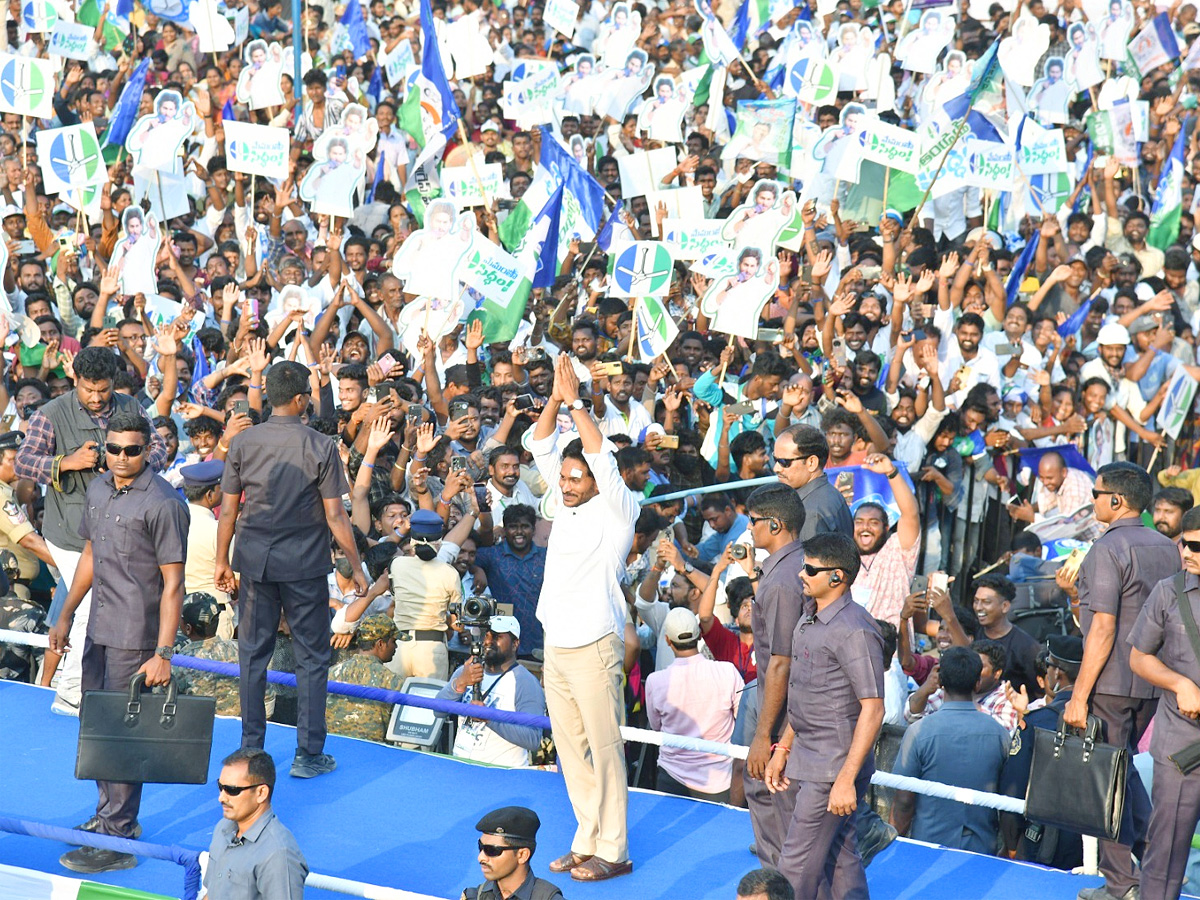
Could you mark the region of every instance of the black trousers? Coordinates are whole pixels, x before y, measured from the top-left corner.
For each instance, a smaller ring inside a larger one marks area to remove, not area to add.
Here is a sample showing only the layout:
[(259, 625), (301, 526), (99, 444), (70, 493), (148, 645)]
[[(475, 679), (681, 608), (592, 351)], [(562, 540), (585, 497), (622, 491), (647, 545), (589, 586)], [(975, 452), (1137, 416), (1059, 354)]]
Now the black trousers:
[[(154, 656), (154, 649), (138, 650), (124, 650), (96, 644), (86, 639), (81, 660), (81, 691), (115, 690), (127, 692), (132, 678), (145, 662)], [(96, 814), (100, 821), (98, 833), (130, 839), (138, 816), (143, 784), (133, 783), (96, 781), (99, 795)]]
[(298, 708), (297, 749), (306, 754), (322, 753), (326, 736), (325, 706), (330, 652), (330, 620), (327, 578), (318, 578), (285, 582), (259, 582), (243, 579), (240, 585), (238, 642), (240, 670), (239, 688), (242, 717), (242, 747), (263, 748), (266, 731), (265, 692), (268, 666), (274, 650), (282, 612), (286, 618), (295, 648)]
[[(1139, 878), (1130, 854), (1131, 847), (1140, 849), (1147, 836), (1151, 809), (1150, 798), (1134, 766), (1130, 765), (1126, 785), (1126, 801), (1120, 833), (1120, 842), (1099, 840), (1099, 869), (1104, 878), (1107, 891), (1115, 897), (1121, 897), (1138, 884)], [(1112, 745), (1128, 747), (1133, 755), (1157, 708), (1158, 699), (1125, 698), (1096, 693), (1092, 698), (1091, 711), (1105, 724), (1105, 740)]]
[(730, 798), (729, 789), (714, 793), (706, 793), (689, 787), (676, 779), (660, 766), (657, 769), (655, 789), (660, 792), (678, 796), (724, 803), (728, 803)]

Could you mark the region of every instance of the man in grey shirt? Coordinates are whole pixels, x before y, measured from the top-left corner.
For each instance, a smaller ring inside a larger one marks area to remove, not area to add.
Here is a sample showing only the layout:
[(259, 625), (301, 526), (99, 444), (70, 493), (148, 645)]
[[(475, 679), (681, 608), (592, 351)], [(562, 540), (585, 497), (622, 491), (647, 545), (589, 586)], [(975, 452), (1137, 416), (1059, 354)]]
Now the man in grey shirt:
[[(144, 674), (146, 688), (169, 683), (174, 643), (181, 615), (189, 514), (178, 493), (147, 465), (153, 432), (149, 421), (140, 412), (120, 411), (110, 417), (103, 449), (108, 470), (89, 482), (79, 533), (85, 545), (61, 614), (49, 636), (50, 648), (59, 654), (68, 649), (81, 656), (82, 691), (128, 690), (134, 674)], [(79, 828), (108, 836), (132, 838), (141, 830), (138, 824), (142, 783), (99, 781), (96, 814)], [(89, 874), (132, 868), (138, 864), (134, 855), (84, 846), (64, 854), (59, 861), (73, 871)], [(90, 591), (93, 608), (81, 646), (72, 647), (69, 638), (73, 617)]]
[[(1134, 674), (1130, 666), (1130, 633), (1153, 587), (1181, 570), (1179, 546), (1156, 530), (1142, 526), (1141, 515), (1151, 504), (1154, 489), (1148, 472), (1124, 461), (1100, 467), (1093, 492), (1096, 520), (1109, 527), (1095, 542), (1081, 564), (1077, 584), (1080, 607), (1080, 622), (1085, 641), (1083, 661), (1073, 695), (1062, 716), (1069, 726), (1084, 727), (1089, 710), (1105, 724), (1107, 743), (1128, 747), (1132, 755), (1156, 711), (1159, 689)], [(1136, 770), (1130, 769), (1120, 842), (1100, 840), (1099, 868), (1106, 885), (1080, 891), (1078, 900), (1131, 900), (1139, 881), (1129, 850), (1141, 857), (1150, 815), (1150, 800)]]
[(293, 835), (274, 814), (271, 804), (276, 775), (272, 757), (260, 748), (241, 748), (225, 758), (218, 782), (219, 800), (225, 818), (215, 827), (209, 853), (210, 857), (204, 880), (209, 900), (300, 900), (304, 894), (304, 885), (309, 869)]
[(797, 537), (802, 543), (816, 533), (835, 532), (853, 538), (854, 526), (846, 500), (828, 478), (824, 470), (829, 457), (829, 448), (825, 436), (816, 428), (806, 425), (795, 425), (784, 430), (777, 438), (774, 448), (775, 463), (773, 469), (783, 483), (796, 490), (805, 510), (804, 524)]

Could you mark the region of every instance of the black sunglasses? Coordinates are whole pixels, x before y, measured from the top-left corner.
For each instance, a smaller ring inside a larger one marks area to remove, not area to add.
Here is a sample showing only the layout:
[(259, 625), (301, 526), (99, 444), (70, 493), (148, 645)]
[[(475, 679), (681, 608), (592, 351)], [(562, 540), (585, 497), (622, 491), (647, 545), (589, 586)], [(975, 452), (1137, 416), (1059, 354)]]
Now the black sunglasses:
[(1109, 495), (1113, 495), (1117, 493), (1114, 491), (1108, 491), (1100, 490), (1093, 488), (1091, 492), (1093, 499), (1098, 499), (1102, 496)]
[(776, 456), (774, 461), (778, 464), (786, 468), (797, 462), (802, 461), (805, 457), (788, 458)]
[(486, 844), (479, 840), (478, 845), (478, 850), (490, 858), (494, 858), (498, 857), (507, 851), (514, 851), (520, 848), (506, 846), (502, 846)]
[(1181, 540), (1182, 546), (1187, 550), (1192, 553), (1200, 554), (1200, 541), (1193, 541)]
[(264, 783), (259, 783), (242, 786), (228, 785), (218, 782), (217, 784), (219, 792), (234, 797), (238, 796), (245, 791), (259, 786), (263, 786)]
[(105, 448), (108, 454), (116, 456), (122, 455), (131, 458), (140, 457), (145, 450), (145, 445), (120, 445), (112, 443), (106, 443)]
[(819, 567), (805, 562), (804, 568), (807, 575), (814, 577), (818, 574), (824, 572), (834, 571), (841, 568), (837, 566)]
[(771, 516), (758, 516), (748, 515), (748, 520), (752, 526), (760, 522), (768, 522), (775, 521), (777, 517)]

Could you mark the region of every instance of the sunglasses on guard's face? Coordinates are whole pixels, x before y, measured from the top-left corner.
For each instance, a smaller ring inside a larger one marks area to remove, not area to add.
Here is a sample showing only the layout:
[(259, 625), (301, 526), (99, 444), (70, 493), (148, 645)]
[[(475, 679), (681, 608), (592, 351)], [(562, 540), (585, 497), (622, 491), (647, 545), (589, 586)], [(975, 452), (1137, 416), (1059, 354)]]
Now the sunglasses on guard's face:
[(478, 846), (479, 851), (483, 853), (489, 857), (494, 858), (501, 856), (505, 851), (514, 851), (520, 848), (485, 844), (480, 839)]
[(238, 796), (245, 791), (262, 785), (264, 783), (259, 783), (242, 786), (228, 785), (218, 782), (217, 786), (220, 793), (224, 793), (229, 796), (234, 797)]
[(146, 450), (145, 445), (120, 445), (112, 443), (106, 443), (105, 448), (107, 453), (116, 456), (124, 456), (130, 458), (135, 458), (141, 455)]

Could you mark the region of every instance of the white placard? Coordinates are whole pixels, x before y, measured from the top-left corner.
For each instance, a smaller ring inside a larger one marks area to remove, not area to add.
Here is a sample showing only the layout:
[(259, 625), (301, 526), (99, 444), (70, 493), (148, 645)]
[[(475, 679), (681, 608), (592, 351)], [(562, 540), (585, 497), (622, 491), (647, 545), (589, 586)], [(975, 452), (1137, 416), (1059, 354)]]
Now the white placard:
[[(500, 163), (487, 164), (477, 163), (474, 169), (471, 165), (442, 167), (441, 180), (444, 196), (454, 201), (459, 209), (485, 205), (502, 193), (504, 184), (503, 167)], [(480, 181), (483, 186), (481, 192)]]
[(290, 132), (287, 128), (258, 125), (228, 120), (223, 123), (226, 139), (227, 162), (230, 171), (261, 175), (269, 178), (286, 179), (289, 171), (290, 153)]
[(50, 34), (48, 49), (49, 54), (77, 60), (88, 60), (92, 54), (91, 38), (95, 28), (71, 22), (59, 21), (55, 25)]
[(543, 19), (546, 24), (554, 28), (568, 40), (573, 39), (579, 8), (578, 0), (548, 0), (544, 9)]
[(617, 158), (622, 194), (627, 203), (631, 197), (646, 196), (651, 192), (664, 190), (662, 179), (676, 167), (675, 149), (668, 147), (647, 151), (639, 151)]

